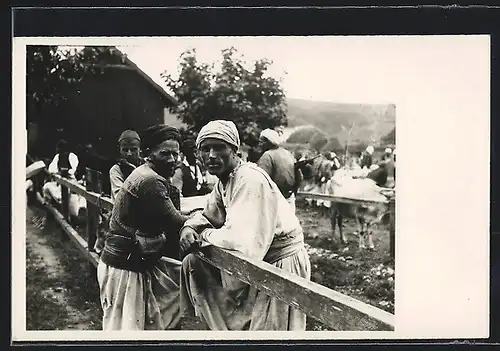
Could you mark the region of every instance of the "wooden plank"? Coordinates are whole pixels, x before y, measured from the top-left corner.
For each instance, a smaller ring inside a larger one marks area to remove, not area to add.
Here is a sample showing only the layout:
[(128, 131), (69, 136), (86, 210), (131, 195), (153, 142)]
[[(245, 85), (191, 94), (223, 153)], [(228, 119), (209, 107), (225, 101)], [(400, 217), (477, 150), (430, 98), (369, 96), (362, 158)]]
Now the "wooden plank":
[(197, 256), (210, 264), (231, 274), (246, 283), (256, 287), (267, 294), (277, 298), (299, 309), (308, 315), (336, 330), (360, 331), (365, 330), (394, 330), (394, 315), (318, 284), (282, 270), (265, 262), (252, 260), (237, 252), (224, 250), (213, 246), (209, 246), (196, 253)]
[(93, 204), (97, 205), (102, 208), (106, 210), (112, 210), (113, 206), (113, 201), (109, 198), (93, 192), (89, 192), (81, 185), (77, 183), (70, 180), (64, 178), (58, 175), (54, 175), (54, 180), (58, 183), (68, 188), (76, 194), (80, 195)]
[(102, 69), (113, 69), (126, 70), (135, 71), (137, 70), (133, 67), (127, 65), (121, 64), (92, 64), (84, 63), (83, 66), (91, 68)]
[(205, 195), (201, 196), (185, 197), (181, 198), (181, 207), (182, 211), (191, 211), (197, 209), (203, 209), (207, 200), (209, 195)]
[[(97, 205), (106, 210), (113, 210), (113, 201), (109, 197), (103, 196), (99, 194), (92, 191), (88, 191), (81, 185), (77, 183), (67, 179), (63, 178), (58, 175), (54, 175), (54, 181), (68, 188), (76, 194), (80, 195), (93, 204)], [(196, 209), (203, 209), (208, 195), (203, 196), (189, 197), (185, 198), (181, 198), (181, 206), (182, 212), (189, 212)]]
[(37, 161), (27, 167), (26, 168), (26, 179), (28, 179), (34, 176), (45, 169), (46, 164), (42, 161)]
[(308, 198), (318, 200), (325, 200), (333, 202), (340, 203), (359, 205), (367, 205), (378, 204), (383, 203), (388, 204), (389, 201), (383, 201), (367, 200), (355, 199), (324, 194), (309, 192), (297, 192), (297, 198), (301, 197), (302, 198)]
[(44, 200), (41, 195), (37, 192), (37, 198), (40, 203), (45, 206), (48, 210), (52, 214), (54, 218), (64, 231), (75, 244), (82, 255), (85, 259), (89, 261), (95, 267), (97, 267), (99, 259), (98, 255), (94, 253), (90, 253), (88, 250), (87, 244), (83, 238), (74, 230), (64, 218), (62, 214), (56, 209)]
[(61, 186), (61, 203), (62, 214), (65, 219), (69, 221), (70, 216), (69, 213), (69, 191), (67, 187)]
[[(98, 232), (99, 226), (99, 210), (97, 206), (89, 201), (87, 201), (86, 234), (87, 232), (87, 244), (90, 251), (94, 251), (94, 246), (97, 239)], [(91, 191), (96, 193), (100, 193), (99, 185), (96, 171), (86, 167), (86, 190)]]
[(396, 220), (395, 213), (395, 198), (391, 198), (389, 203), (389, 207), (390, 219), (389, 218), (390, 223), (389, 234), (389, 238), (390, 242), (389, 243), (390, 253), (392, 258), (395, 258), (395, 218)]

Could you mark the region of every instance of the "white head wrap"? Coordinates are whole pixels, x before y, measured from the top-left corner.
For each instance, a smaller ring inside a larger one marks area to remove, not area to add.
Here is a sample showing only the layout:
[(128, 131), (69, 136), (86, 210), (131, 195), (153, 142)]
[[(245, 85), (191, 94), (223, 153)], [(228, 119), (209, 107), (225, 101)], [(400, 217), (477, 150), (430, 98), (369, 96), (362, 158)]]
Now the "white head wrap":
[(366, 151), (370, 154), (371, 154), (375, 151), (374, 150), (373, 146), (368, 146), (366, 149)]
[(221, 140), (226, 142), (234, 146), (238, 149), (240, 146), (240, 140), (238, 131), (236, 125), (232, 121), (224, 120), (215, 120), (206, 124), (200, 131), (197, 137), (196, 142), (196, 147), (199, 148), (201, 143), (208, 138), (213, 138)]
[(263, 138), (267, 139), (268, 141), (277, 146), (280, 144), (280, 139), (279, 134), (275, 131), (271, 129), (266, 129), (261, 132), (260, 137)]
[(392, 152), (391, 148), (386, 148), (385, 151), (385, 153), (390, 153), (388, 154), (392, 153)]

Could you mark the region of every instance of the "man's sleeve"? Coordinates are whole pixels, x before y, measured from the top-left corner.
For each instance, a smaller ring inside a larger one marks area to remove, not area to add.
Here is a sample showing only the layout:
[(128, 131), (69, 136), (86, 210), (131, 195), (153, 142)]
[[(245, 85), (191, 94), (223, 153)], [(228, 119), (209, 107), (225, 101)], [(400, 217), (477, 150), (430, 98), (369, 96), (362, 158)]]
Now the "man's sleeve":
[(111, 188), (111, 192), (113, 195), (114, 199), (121, 188), (121, 187), (124, 181), (123, 177), (121, 173), (117, 168), (117, 167), (113, 166), (110, 170), (109, 173)]
[(215, 246), (231, 250), (238, 251), (250, 257), (260, 260), (264, 258), (272, 242), (276, 226), (277, 208), (277, 197), (272, 193), (271, 188), (267, 180), (261, 174), (255, 173), (240, 177), (234, 186), (233, 195), (228, 206), (225, 222), (221, 228), (215, 229), (206, 229), (201, 233), (202, 239)]
[(172, 232), (178, 232), (188, 217), (181, 214), (175, 207), (169, 195), (169, 192), (166, 186), (158, 180), (154, 179), (147, 179), (141, 187), (137, 196), (142, 200), (141, 205), (145, 212), (147, 211), (154, 216), (165, 219), (163, 223), (165, 227), (172, 228)]
[(199, 212), (194, 215), (185, 222), (185, 225), (193, 228), (199, 233), (207, 228), (219, 228), (223, 226), (226, 218), (226, 211), (222, 200), (222, 196), (220, 192), (219, 188), (216, 184), (208, 196), (203, 212)]
[(272, 179), (273, 176), (273, 165), (271, 157), (269, 154), (270, 153), (264, 153), (258, 161), (258, 166), (265, 170)]

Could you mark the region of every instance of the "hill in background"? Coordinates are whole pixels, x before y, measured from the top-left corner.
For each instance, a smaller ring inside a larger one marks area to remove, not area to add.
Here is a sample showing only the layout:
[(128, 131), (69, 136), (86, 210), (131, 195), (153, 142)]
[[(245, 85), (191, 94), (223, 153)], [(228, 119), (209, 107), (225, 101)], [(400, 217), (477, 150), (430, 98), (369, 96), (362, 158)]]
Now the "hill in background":
[[(323, 133), (329, 139), (333, 137), (337, 138), (342, 145), (346, 143), (351, 125), (353, 123), (351, 143), (373, 143), (378, 144), (381, 138), (391, 132), (395, 127), (395, 105), (383, 104), (354, 104), (314, 101), (298, 99), (287, 99), (288, 107), (288, 128), (307, 126), (308, 130), (314, 129), (318, 132)], [(304, 134), (312, 136), (313, 132), (304, 130)], [(293, 133), (289, 140), (294, 137)]]
[[(288, 142), (303, 144), (310, 142), (313, 135), (323, 134), (328, 139), (337, 138), (341, 145), (345, 145), (351, 125), (354, 122), (350, 144), (360, 143), (369, 144), (378, 144), (381, 138), (391, 132), (395, 127), (395, 106), (386, 104), (355, 104), (315, 101), (289, 98), (287, 102), (288, 106)], [(165, 116), (165, 123), (177, 127), (185, 125), (174, 115), (166, 111)]]

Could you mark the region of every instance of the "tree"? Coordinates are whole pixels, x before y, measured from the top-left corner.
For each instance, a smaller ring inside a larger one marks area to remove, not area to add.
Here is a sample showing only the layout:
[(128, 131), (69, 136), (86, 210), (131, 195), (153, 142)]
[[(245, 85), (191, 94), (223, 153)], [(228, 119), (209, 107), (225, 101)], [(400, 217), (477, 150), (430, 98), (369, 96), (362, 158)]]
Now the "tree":
[(396, 141), (395, 134), (395, 128), (393, 128), (390, 132), (381, 138), (381, 144), (386, 145), (394, 145)]
[(86, 75), (100, 72), (95, 65), (101, 62), (108, 62), (113, 61), (117, 63), (122, 59), (119, 55), (115, 53), (113, 47), (86, 47), (81, 50), (70, 48), (61, 48), (57, 46), (50, 46), (36, 45), (27, 47), (27, 87), (26, 94), (28, 107), (33, 113), (27, 117), (36, 120), (41, 117), (39, 113), (46, 106), (58, 106), (67, 99), (68, 95), (71, 91)]
[(178, 116), (178, 118), (188, 125), (190, 130), (195, 134), (207, 123), (212, 120), (219, 119), (232, 120), (237, 126), (243, 143), (253, 147), (257, 144), (260, 131), (266, 128), (273, 128), (287, 126), (285, 96), (281, 86), (281, 81), (266, 75), (268, 69), (272, 62), (266, 59), (261, 59), (254, 62), (252, 69), (247, 69), (244, 60), (236, 56), (237, 50), (232, 47), (222, 51), (222, 59), (220, 72), (214, 73), (214, 66), (198, 62), (195, 49), (186, 50), (180, 57), (180, 76), (176, 79), (166, 72), (161, 75), (166, 84), (178, 101), (178, 105), (172, 107), (170, 111)]
[[(103, 46), (104, 47), (64, 48), (56, 46), (36, 45), (27, 47), (27, 71), (26, 83), (27, 123), (45, 131), (41, 133), (47, 141), (59, 137), (56, 132), (65, 126), (65, 117), (62, 113), (60, 108), (72, 93), (77, 89), (81, 80), (88, 75), (103, 73), (103, 67), (99, 64), (120, 64), (124, 63), (124, 56), (113, 47)], [(42, 143), (41, 146), (51, 147)], [(68, 135), (62, 136), (72, 139)]]
[(322, 132), (319, 131), (313, 135), (310, 140), (309, 144), (312, 148), (318, 152), (320, 152), (323, 147), (328, 143), (328, 139), (326, 135)]
[(312, 127), (307, 127), (301, 128), (295, 131), (291, 134), (287, 140), (287, 142), (292, 143), (302, 144), (306, 144), (310, 142), (312, 138), (319, 130), (318, 128), (311, 126)]

